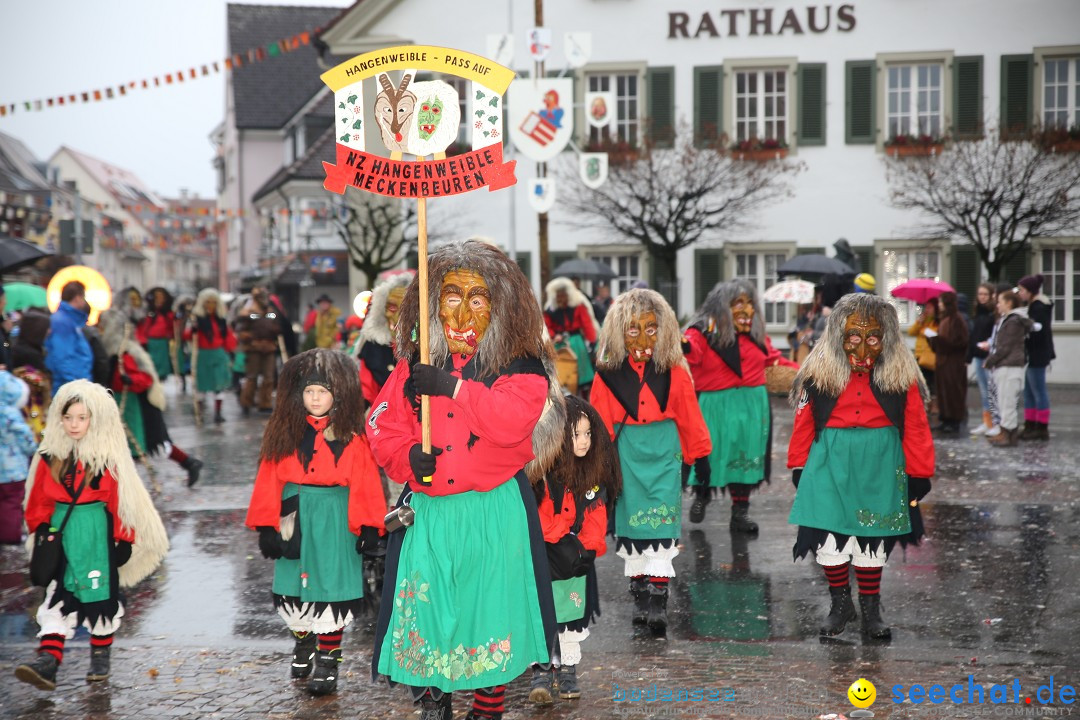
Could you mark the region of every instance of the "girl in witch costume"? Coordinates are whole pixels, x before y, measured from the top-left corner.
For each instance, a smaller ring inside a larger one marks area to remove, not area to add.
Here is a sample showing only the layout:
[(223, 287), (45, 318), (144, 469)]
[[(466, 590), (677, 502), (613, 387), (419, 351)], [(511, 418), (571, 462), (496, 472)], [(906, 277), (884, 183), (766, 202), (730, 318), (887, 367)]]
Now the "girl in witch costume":
[[(589, 635), (588, 627), (600, 613), (595, 558), (606, 553), (607, 508), (618, 496), (621, 486), (618, 458), (600, 417), (586, 401), (573, 395), (566, 398), (567, 414), (562, 451), (544, 480), (536, 489), (541, 523), (547, 548), (559, 635), (557, 649), (551, 660), (556, 667), (559, 697), (566, 699), (580, 698), (575, 668), (582, 658), (580, 645)], [(529, 701), (539, 705), (551, 704), (554, 675), (551, 666), (534, 665)]]
[(682, 498), (681, 467), (695, 465), (706, 474), (712, 445), (680, 344), (678, 322), (672, 309), (658, 292), (646, 289), (634, 289), (620, 295), (612, 305), (601, 331), (598, 352), (598, 372), (591, 391), (591, 402), (614, 439), (619, 453), (623, 482), (623, 493), (615, 509), (615, 534), (617, 538), (617, 554), (625, 559), (625, 571), (635, 603), (634, 624), (647, 624), (658, 635), (666, 634), (668, 582), (675, 574), (673, 560), (678, 554), (678, 542), (681, 532)]
[(545, 288), (546, 300), (544, 311), (544, 320), (553, 343), (557, 346), (565, 342), (574, 353), (577, 359), (577, 376), (578, 390), (583, 396), (587, 395), (595, 374), (588, 347), (585, 343), (595, 344), (597, 340), (597, 324), (592, 305), (583, 293), (568, 278), (560, 277), (550, 281)]
[[(31, 577), (47, 589), (37, 613), (40, 644), (36, 660), (16, 667), (15, 677), (46, 691), (55, 689), (57, 670), (63, 659), (65, 643), (82, 624), (91, 634), (91, 660), (87, 681), (107, 680), (110, 672), (110, 647), (125, 611), (120, 589), (135, 585), (156, 569), (169, 548), (164, 526), (133, 464), (116, 404), (106, 389), (82, 379), (62, 385), (53, 399), (43, 441), (29, 469), (25, 515), (31, 534), (29, 540)], [(59, 547), (53, 546), (59, 534)]]
[(201, 395), (214, 395), (214, 423), (224, 423), (222, 411), (224, 393), (232, 384), (229, 353), (235, 352), (237, 344), (236, 338), (226, 319), (226, 309), (216, 288), (204, 288), (198, 295), (190, 317), (190, 321), (183, 333), (183, 342), (190, 342), (197, 335), (198, 351), (195, 363), (196, 401), (201, 402)]
[(311, 677), (306, 689), (314, 695), (326, 695), (336, 691), (342, 631), (361, 612), (363, 594), (362, 555), (377, 551), (386, 509), (380, 478), (363, 431), (363, 410), (355, 362), (343, 353), (327, 349), (312, 349), (290, 359), (283, 367), (278, 387), (278, 401), (266, 427), (260, 455), (260, 463), (245, 524), (259, 532), (260, 551), (275, 562), (273, 587), (274, 605), (295, 638), (291, 675), (297, 679)]
[(881, 640), (892, 636), (880, 613), (880, 578), (888, 556), (898, 541), (902, 545), (917, 543), (924, 533), (918, 502), (929, 492), (934, 466), (934, 448), (925, 407), (928, 392), (920, 368), (902, 338), (896, 311), (885, 299), (866, 294), (849, 294), (840, 299), (832, 310), (823, 336), (798, 373), (790, 396), (797, 409), (787, 457), (797, 491), (789, 521), (799, 526), (794, 552), (796, 560), (813, 551), (830, 584), (831, 608), (820, 630), (823, 637), (839, 634), (856, 615), (849, 586), (849, 565), (855, 566), (864, 635)]
[(161, 452), (187, 472), (187, 486), (192, 487), (198, 480), (203, 464), (199, 459), (190, 456), (171, 442), (163, 413), (166, 406), (164, 391), (156, 373), (154, 362), (143, 348), (132, 340), (132, 327), (122, 311), (111, 309), (101, 313), (97, 326), (101, 334), (102, 343), (111, 363), (110, 385), (121, 408), (122, 420), (130, 432), (129, 439), (132, 455), (138, 458), (145, 454), (154, 455)]
[(376, 286), (372, 292), (372, 297), (364, 323), (359, 335), (359, 343), (356, 356), (360, 364), (360, 378), (363, 395), (370, 408), (396, 365), (393, 344), (402, 301), (406, 290), (413, 278), (412, 273), (401, 273), (391, 277)]
[[(432, 365), (418, 364), (419, 281), (408, 288), (401, 309), (396, 350), (399, 361), (381, 392), (367, 423), (376, 459), (394, 481), (407, 484), (397, 504), (409, 504), (415, 519), (405, 531), (390, 533), (384, 586), (372, 672), (410, 687), (413, 698), (421, 703), (423, 720), (450, 720), (452, 691), (473, 690), (473, 705), (467, 718), (502, 718), (505, 685), (534, 664), (548, 663), (556, 628), (547, 557), (530, 478), (538, 480), (561, 448), (565, 408), (545, 347), (541, 312), (522, 270), (500, 250), (479, 240), (443, 245), (429, 257), (430, 320)], [(418, 411), (423, 393), (430, 397), (432, 451), (423, 452)]]
[(684, 348), (703, 415), (710, 430), (712, 445), (709, 477), (696, 471), (689, 480), (696, 496), (689, 513), (690, 522), (699, 523), (704, 519), (705, 509), (716, 489), (729, 493), (732, 501), (730, 530), (751, 534), (758, 533), (758, 525), (748, 518), (749, 495), (770, 475), (772, 422), (766, 385), (765, 367), (781, 364), (797, 368), (797, 364), (786, 359), (773, 348), (764, 328), (763, 314), (755, 286), (743, 279), (716, 285), (708, 295), (684, 336)]
[(175, 336), (175, 314), (173, 310), (174, 297), (162, 287), (155, 287), (147, 292), (145, 297), (146, 315), (136, 326), (136, 338), (149, 352), (159, 379), (164, 380), (174, 373), (174, 359), (172, 346)]

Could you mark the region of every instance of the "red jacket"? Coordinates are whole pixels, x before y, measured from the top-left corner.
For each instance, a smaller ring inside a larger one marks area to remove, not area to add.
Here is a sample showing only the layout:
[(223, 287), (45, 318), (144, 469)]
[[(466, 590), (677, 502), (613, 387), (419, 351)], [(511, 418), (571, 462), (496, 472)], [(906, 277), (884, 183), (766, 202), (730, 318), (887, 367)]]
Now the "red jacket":
[(576, 306), (563, 309), (545, 309), (543, 314), (545, 323), (552, 338), (557, 334), (564, 333), (580, 332), (588, 342), (595, 343), (597, 339), (597, 331), (587, 307), (584, 302)]
[(265, 526), (279, 529), (282, 495), (285, 483), (319, 486), (344, 486), (349, 488), (349, 530), (358, 535), (362, 526), (377, 527), (382, 535), (387, 506), (380, 476), (365, 436), (356, 436), (347, 445), (337, 461), (325, 440), (323, 432), (329, 423), (328, 417), (315, 418), (308, 416), (308, 424), (316, 430), (314, 451), (306, 469), (299, 456), (295, 454), (277, 462), (264, 461), (260, 463), (245, 523), (250, 528)]
[(149, 315), (138, 323), (135, 334), (137, 341), (141, 344), (146, 344), (149, 339), (175, 339), (175, 314), (171, 311)]
[[(547, 397), (548, 383), (545, 376), (520, 373), (499, 376), (490, 387), (479, 381), (467, 380), (462, 382), (456, 398), (433, 396), (430, 401), (432, 446), (444, 449), (437, 462), (431, 486), (412, 482), (412, 490), (435, 496), (456, 494), (472, 490), (487, 492), (509, 480), (534, 457), (531, 440), (533, 430), (542, 413)], [(417, 416), (405, 394), (405, 384), (411, 372), (408, 362), (399, 362), (377, 398), (368, 420), (368, 434), (376, 460), (393, 481), (401, 483), (414, 479), (409, 460), (410, 447), (421, 442), (421, 429)], [(454, 375), (459, 378), (472, 356), (453, 355)]]
[[(670, 387), (666, 406), (663, 410), (648, 384), (641, 384), (639, 394), (639, 404), (636, 418), (629, 414), (599, 374), (595, 378), (591, 391), (590, 402), (603, 420), (612, 438), (615, 436), (614, 424), (645, 424), (667, 419), (673, 419), (678, 429), (684, 464), (689, 464), (711, 453), (712, 447), (710, 434), (700, 410), (689, 373), (679, 364), (670, 370)], [(630, 361), (630, 366), (637, 374), (639, 380), (644, 376), (645, 364)]]
[(765, 350), (758, 346), (747, 333), (737, 333), (740, 376), (709, 344), (703, 333), (697, 327), (690, 327), (683, 336), (690, 342), (690, 351), (686, 356), (693, 378), (695, 389), (699, 392), (726, 390), (741, 387), (758, 387), (766, 384), (765, 368), (776, 365), (784, 365), (798, 368), (798, 364), (784, 358), (780, 352), (774, 349), (769, 338), (765, 336)]
[[(53, 477), (47, 458), (43, 456), (38, 465), (32, 489), (26, 503), (25, 518), (28, 529), (32, 534), (41, 523), (50, 523), (57, 502), (71, 503), (71, 496), (61, 482)], [(123, 526), (118, 515), (118, 484), (107, 468), (101, 477), (98, 489), (93, 489), (89, 483), (90, 478), (86, 478), (82, 462), (77, 462), (74, 488), (78, 488), (84, 482), (88, 483), (82, 490), (76, 504), (87, 504), (97, 502), (104, 502), (108, 511), (112, 517), (113, 535), (116, 541), (134, 542), (134, 531)]]
[[(140, 369), (135, 359), (128, 352), (121, 355), (122, 363), (118, 362), (112, 380), (111, 388), (115, 393), (126, 389), (135, 393), (145, 393), (153, 386), (154, 377)], [(130, 384), (125, 388), (122, 378), (121, 366), (124, 373), (130, 380)]]
[[(575, 498), (569, 489), (565, 488), (560, 512), (556, 514), (553, 499), (547, 494), (539, 505), (540, 521), (545, 543), (556, 543), (572, 530), (577, 515)], [(590, 505), (584, 512), (583, 524), (577, 537), (586, 549), (594, 551), (598, 558), (606, 552), (605, 536), (607, 531), (607, 509), (604, 503), (598, 500)]]
[[(907, 393), (904, 416), (904, 431), (902, 443), (905, 459), (906, 471), (910, 477), (932, 477), (935, 465), (935, 450), (927, 416), (918, 384), (913, 382)], [(869, 373), (852, 372), (850, 381), (838, 399), (825, 427), (834, 428), (878, 428), (890, 426), (891, 422), (873, 394)], [(816, 435), (811, 401), (798, 405), (788, 451), (787, 468), (804, 467)]]
[[(198, 328), (198, 345), (200, 350), (223, 349), (229, 353), (236, 351), (237, 340), (232, 330), (227, 323), (213, 317), (208, 325), (209, 333), (204, 332), (202, 327)], [(183, 333), (183, 340), (189, 343), (197, 329), (189, 325), (185, 329)]]

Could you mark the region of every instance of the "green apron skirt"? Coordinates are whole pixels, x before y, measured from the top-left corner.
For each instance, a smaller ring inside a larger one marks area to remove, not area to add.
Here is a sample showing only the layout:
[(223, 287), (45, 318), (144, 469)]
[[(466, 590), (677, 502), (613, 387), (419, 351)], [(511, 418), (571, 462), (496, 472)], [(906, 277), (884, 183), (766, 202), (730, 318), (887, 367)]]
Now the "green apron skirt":
[(212, 349), (200, 349), (198, 351), (195, 371), (196, 375), (196, 391), (201, 392), (221, 392), (229, 389), (232, 384), (232, 379), (228, 356), (224, 349), (220, 348)]
[(232, 371), (235, 373), (244, 373), (246, 370), (246, 352), (241, 351), (237, 351), (234, 355), (232, 367)]
[(173, 359), (170, 352), (170, 340), (163, 338), (150, 338), (147, 343), (147, 350), (153, 362), (155, 369), (160, 380), (164, 380), (173, 373)]
[(552, 580), (552, 589), (557, 623), (568, 623), (583, 619), (586, 609), (586, 575), (562, 580)]
[(363, 597), (363, 569), (361, 556), (356, 552), (356, 535), (350, 532), (348, 520), (349, 488), (342, 486), (315, 486), (286, 483), (282, 494), (283, 500), (299, 494), (298, 524), (301, 532), (300, 555), (298, 559), (280, 558), (275, 561), (272, 592), (276, 595), (299, 599), (303, 602), (343, 602)]
[[(758, 485), (765, 479), (766, 457), (769, 452), (769, 426), (770, 420), (768, 394), (765, 386), (732, 388), (727, 390), (700, 392), (699, 403), (712, 440), (710, 487), (722, 488), (732, 484)], [(698, 485), (696, 474), (691, 473), (690, 485)]]
[[(123, 405), (122, 421), (130, 431), (130, 435), (126, 434), (132, 456), (138, 458), (147, 452), (143, 417), (139, 397), (134, 392), (122, 391), (116, 396), (118, 405)], [(131, 442), (133, 437), (135, 442)]]
[(812, 445), (799, 485), (789, 519), (791, 524), (818, 529), (845, 536), (880, 537), (907, 535), (912, 529), (909, 513), (905, 460), (898, 428), (891, 426), (880, 428), (823, 428)]
[(674, 420), (665, 420), (641, 425), (631, 424), (614, 427), (618, 436), (618, 451), (623, 477), (623, 491), (616, 504), (615, 513), (615, 533), (619, 538), (644, 539), (672, 539), (680, 537), (682, 500), (681, 469), (682, 457), (678, 431)]
[(581, 387), (592, 382), (595, 374), (584, 339), (580, 333), (573, 332), (566, 335), (570, 348), (575, 354), (577, 359), (578, 379), (578, 386)]
[[(75, 504), (62, 534), (62, 545), (66, 564), (63, 581), (64, 588), (84, 604), (109, 600), (115, 590), (111, 586), (111, 551), (112, 540), (109, 535), (109, 521), (105, 502)], [(51, 520), (52, 527), (60, 527), (70, 504), (57, 502)]]
[(398, 558), (396, 577), (386, 577), (386, 583), (395, 583), (393, 606), (379, 652), (377, 672), (395, 682), (417, 687), (434, 687), (446, 692), (490, 687), (509, 683), (534, 663), (547, 663), (549, 658), (534, 568), (527, 515), (518, 480), (512, 478), (488, 492), (471, 491), (447, 496), (430, 496), (414, 492), (410, 503), (415, 512), (414, 524), (405, 532)]

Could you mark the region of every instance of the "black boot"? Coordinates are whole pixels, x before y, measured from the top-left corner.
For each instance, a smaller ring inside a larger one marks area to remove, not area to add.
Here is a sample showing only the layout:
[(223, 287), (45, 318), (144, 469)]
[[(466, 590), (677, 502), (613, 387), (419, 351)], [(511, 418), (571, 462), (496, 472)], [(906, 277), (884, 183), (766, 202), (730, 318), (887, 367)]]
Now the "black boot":
[(850, 586), (846, 585), (842, 587), (830, 587), (831, 603), (830, 611), (820, 628), (820, 635), (825, 636), (834, 636), (840, 634), (845, 628), (847, 623), (855, 620), (857, 616), (851, 594)]
[(701, 523), (705, 516), (706, 507), (711, 498), (711, 490), (708, 486), (700, 485), (694, 487), (695, 498), (693, 503), (689, 512), (689, 519), (691, 523)]
[(668, 621), (667, 616), (668, 583), (660, 584), (649, 583), (648, 625), (654, 634), (660, 636), (666, 634)]
[(198, 481), (200, 472), (203, 466), (203, 462), (188, 455), (180, 464), (183, 469), (187, 470), (188, 474), (187, 487), (193, 487)]
[(558, 671), (558, 689), (560, 698), (565, 699), (577, 699), (581, 697), (581, 693), (577, 683), (576, 670), (576, 666), (561, 666)]
[(630, 579), (630, 590), (634, 598), (634, 605), (633, 624), (638, 625), (642, 625), (647, 624), (649, 613), (649, 588), (651, 584), (646, 577)]
[(309, 632), (302, 638), (296, 638), (291, 665), (291, 678), (296, 679), (305, 679), (312, 673), (317, 647), (317, 634)]
[(748, 513), (749, 501), (740, 501), (732, 504), (732, 513), (730, 523), (730, 531), (751, 534), (758, 534), (758, 525), (748, 518)]
[(440, 700), (433, 699), (430, 694), (426, 694), (420, 699), (421, 712), (418, 720), (452, 720), (453, 716), (451, 702), (452, 704), (452, 696), (450, 692), (444, 692)]
[(1027, 441), (1036, 439), (1037, 433), (1037, 423), (1031, 421), (1025, 420), (1023, 429), (1019, 435), (1019, 440)]
[(867, 595), (859, 593), (860, 611), (862, 618), (862, 633), (876, 639), (891, 639), (891, 630), (882, 619), (880, 598), (880, 594)]
[(528, 699), (530, 703), (540, 706), (545, 706), (553, 704), (552, 688), (553, 684), (553, 671), (549, 665), (546, 669), (542, 666), (538, 665), (532, 665), (532, 679)]
[(91, 647), (90, 666), (86, 676), (87, 682), (93, 682), (102, 681), (108, 679), (110, 672), (110, 653), (111, 647), (107, 646), (103, 647)]
[(341, 659), (341, 650), (340, 648), (327, 652), (319, 652), (315, 660), (314, 671), (312, 677), (308, 682), (307, 689), (312, 695), (326, 695), (334, 693), (337, 688), (337, 680)]
[(21, 681), (32, 685), (42, 690), (51, 691), (57, 686), (55, 682), (59, 663), (51, 653), (40, 652), (32, 663), (19, 665), (15, 670), (15, 677)]
[(1049, 439), (1048, 423), (1044, 423), (1038, 422), (1036, 425), (1033, 439), (1037, 441), (1048, 441)]

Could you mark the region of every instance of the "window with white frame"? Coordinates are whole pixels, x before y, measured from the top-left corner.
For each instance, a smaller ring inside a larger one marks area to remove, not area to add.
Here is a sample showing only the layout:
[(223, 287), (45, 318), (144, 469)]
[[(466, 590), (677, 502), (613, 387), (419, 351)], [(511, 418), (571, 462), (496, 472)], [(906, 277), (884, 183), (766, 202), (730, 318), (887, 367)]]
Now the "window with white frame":
[(322, 232), (328, 228), (328, 218), (330, 207), (329, 201), (320, 199), (304, 198), (300, 202), (301, 214), (299, 224), (301, 233)]
[(940, 138), (943, 134), (943, 80), (944, 66), (940, 63), (889, 65), (887, 69), (887, 105), (888, 139), (908, 135)]
[[(778, 281), (777, 269), (787, 258), (787, 254), (782, 252), (764, 252), (762, 253), (736, 253), (735, 258), (735, 278), (746, 280), (754, 284), (760, 297), (767, 289)], [(766, 325), (786, 325), (788, 321), (788, 303), (763, 302), (763, 307)]]
[(786, 69), (748, 69), (735, 72), (735, 133), (737, 141), (775, 139), (787, 144), (788, 81)]
[(600, 262), (608, 266), (616, 273), (616, 277), (612, 278), (609, 284), (613, 296), (617, 295), (630, 289), (632, 285), (640, 279), (640, 254), (614, 254), (612, 255), (591, 255), (590, 259)]
[(1057, 322), (1080, 322), (1080, 249), (1055, 248), (1042, 250), (1039, 255), (1041, 265), (1040, 272), (1045, 278), (1043, 292), (1050, 298), (1054, 308), (1053, 320)]
[(1080, 57), (1044, 59), (1043, 64), (1043, 120), (1045, 127), (1068, 128), (1080, 124)]
[(887, 249), (883, 251), (884, 295), (897, 310), (900, 324), (906, 325), (912, 322), (917, 315), (916, 303), (892, 297), (891, 292), (897, 286), (912, 279), (925, 278), (940, 280), (941, 266), (941, 254), (940, 250), (923, 248), (910, 250), (900, 249)]
[(613, 137), (610, 128), (589, 128), (589, 144), (597, 144), (607, 141), (624, 142), (634, 147), (639, 143), (640, 107), (640, 81), (638, 72), (621, 72), (623, 73), (591, 74), (587, 75), (587, 88), (589, 92), (613, 92), (616, 101), (615, 133)]

